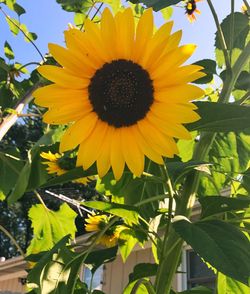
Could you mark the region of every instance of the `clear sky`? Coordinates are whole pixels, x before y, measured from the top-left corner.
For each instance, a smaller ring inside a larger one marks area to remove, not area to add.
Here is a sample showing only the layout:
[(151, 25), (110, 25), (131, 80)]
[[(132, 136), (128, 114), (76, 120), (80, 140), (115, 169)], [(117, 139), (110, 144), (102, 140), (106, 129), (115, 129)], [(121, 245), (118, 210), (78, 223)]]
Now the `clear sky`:
[[(29, 30), (38, 34), (38, 38), (35, 42), (38, 47), (43, 54), (48, 51), (47, 46), (48, 42), (63, 44), (63, 32), (67, 27), (67, 23), (73, 23), (73, 13), (69, 13), (62, 10), (60, 5), (54, 0), (19, 0), (18, 2), (26, 9), (27, 13), (21, 16), (21, 21), (26, 24)], [(178, 7), (174, 8), (174, 13), (172, 18), (175, 22), (174, 27), (174, 31), (181, 29), (183, 30), (183, 44), (189, 43), (193, 43), (198, 45), (196, 52), (191, 60), (193, 62), (205, 58), (214, 58), (214, 34), (216, 30), (209, 8), (205, 0), (197, 4), (197, 8), (203, 13), (197, 16), (197, 21), (191, 25), (184, 14), (184, 9)], [(31, 61), (39, 62), (41, 58), (30, 43), (25, 42), (22, 35), (14, 36), (9, 32), (8, 26), (2, 14), (0, 14), (0, 56), (3, 56), (3, 45), (5, 40), (8, 40), (14, 51), (16, 56), (16, 61), (24, 64)], [(218, 14), (220, 20), (230, 13), (230, 0), (212, 0)], [(242, 0), (235, 0), (235, 10), (239, 11), (242, 4)], [(160, 15), (156, 13), (157, 23), (161, 21)], [(5, 8), (6, 12), (12, 16), (15, 16), (12, 12)]]

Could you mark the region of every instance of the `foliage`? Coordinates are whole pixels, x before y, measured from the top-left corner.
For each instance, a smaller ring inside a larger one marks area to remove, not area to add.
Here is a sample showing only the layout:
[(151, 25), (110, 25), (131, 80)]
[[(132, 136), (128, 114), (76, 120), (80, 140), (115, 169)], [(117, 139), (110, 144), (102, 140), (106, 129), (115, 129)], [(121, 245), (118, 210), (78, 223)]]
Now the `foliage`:
[[(207, 0), (217, 27), (215, 35), (215, 60), (205, 58), (194, 63), (203, 67), (204, 76), (193, 81), (206, 89), (206, 95), (194, 104), (201, 119), (184, 126), (192, 133), (192, 140), (178, 140), (179, 156), (164, 159), (164, 165), (159, 165), (146, 158), (144, 173), (137, 178), (126, 168), (120, 180), (115, 180), (112, 170), (87, 186), (71, 183), (79, 178), (98, 175), (95, 163), (87, 170), (75, 166), (76, 149), (65, 152), (63, 159), (68, 166), (67, 172), (59, 176), (48, 174), (40, 152), (59, 152), (59, 143), (67, 126), (44, 125), (41, 118), (45, 110), (33, 104), (32, 91), (48, 83), (36, 70), (37, 63), (23, 64), (17, 61), (9, 40), (3, 42), (3, 54), (0, 58), (0, 191), (1, 209), (0, 240), (1, 254), (10, 257), (24, 251), (31, 268), (28, 275), (28, 286), (32, 293), (103, 293), (80, 281), (79, 274), (82, 266), (88, 267), (93, 275), (101, 265), (113, 261), (119, 253), (125, 263), (136, 245), (142, 248), (146, 245), (152, 248), (155, 263), (140, 263), (135, 265), (128, 278), (128, 283), (123, 293), (147, 293), (151, 294), (176, 293), (171, 287), (174, 275), (177, 270), (184, 241), (217, 273), (217, 290), (219, 294), (249, 292), (250, 270), (250, 222), (250, 137), (249, 80), (250, 74), (249, 11), (245, 13), (232, 11), (225, 19), (218, 22), (211, 0)], [(107, 6), (115, 13), (130, 4), (137, 21), (145, 9), (151, 8), (165, 19), (170, 19), (174, 8), (186, 4), (179, 0), (167, 1), (152, 0), (130, 1), (56, 0), (58, 6), (67, 12), (73, 12), (76, 26), (83, 30), (87, 17), (99, 23), (101, 10)], [(21, 20), (26, 11), (16, 0), (1, 0), (0, 13), (13, 35), (22, 35), (40, 55), (42, 64), (57, 64), (53, 58), (41, 54), (35, 42), (38, 36), (29, 30)], [(84, 218), (93, 212), (110, 216), (109, 221), (93, 234), (83, 236), (85, 243), (74, 245), (73, 239), (84, 232)], [(117, 234), (118, 244), (110, 248), (104, 248), (96, 245), (101, 238), (106, 236), (111, 232)], [(179, 293), (212, 293), (211, 289), (201, 285)], [(193, 219), (192, 210), (199, 201), (200, 214)], [(72, 188), (72, 193), (67, 197), (64, 192), (67, 187)], [(27, 65), (33, 65), (31, 72), (27, 70)], [(14, 238), (17, 244), (15, 249), (12, 243)], [(46, 188), (52, 194), (48, 196)], [(60, 199), (59, 203), (52, 195)]]

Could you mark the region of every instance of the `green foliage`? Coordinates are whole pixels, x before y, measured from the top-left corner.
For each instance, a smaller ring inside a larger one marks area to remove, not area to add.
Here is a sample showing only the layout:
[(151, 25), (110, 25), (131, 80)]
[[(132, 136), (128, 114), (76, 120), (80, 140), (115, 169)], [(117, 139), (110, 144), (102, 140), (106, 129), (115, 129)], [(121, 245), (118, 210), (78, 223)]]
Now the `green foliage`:
[(157, 264), (147, 263), (139, 263), (141, 264), (137, 264), (134, 268), (133, 271), (129, 276), (129, 282), (131, 283), (139, 279), (149, 277), (155, 276), (158, 268), (158, 266)]
[(128, 223), (133, 224), (137, 224), (139, 216), (138, 211), (135, 207), (127, 205), (118, 204), (116, 203), (112, 203), (97, 201), (86, 201), (82, 203), (82, 205), (98, 210), (115, 215), (125, 219)]
[(141, 2), (147, 6), (147, 7), (151, 7), (155, 10), (153, 11), (158, 11), (163, 9), (169, 6), (174, 5), (182, 1), (180, 0), (171, 0), (167, 1), (155, 0), (145, 0), (141, 1), (138, 2)]
[(199, 84), (206, 84), (212, 81), (213, 79), (213, 75), (217, 74), (216, 73), (216, 63), (214, 60), (208, 59), (204, 59), (194, 63), (195, 64), (203, 67), (202, 72), (203, 72), (207, 75), (203, 77), (194, 81), (194, 83)]
[(176, 231), (199, 255), (201, 257), (219, 271), (230, 277), (248, 285), (249, 281), (248, 281), (250, 274), (250, 244), (248, 238), (238, 229), (234, 226), (218, 220), (210, 220), (197, 222), (193, 224), (186, 220), (182, 219), (173, 223), (173, 226)]
[(245, 294), (250, 292), (250, 287), (246, 286), (246, 285), (239, 282), (229, 277), (222, 274), (223, 273), (218, 273), (217, 292), (219, 294), (235, 294), (233, 293), (241, 294)]
[(65, 203), (60, 206), (59, 211), (53, 211), (41, 204), (36, 205), (32, 206), (29, 212), (29, 218), (32, 223), (32, 227), (34, 231), (34, 236), (32, 240), (30, 245), (27, 250), (27, 254), (38, 253), (36, 252), (46, 251), (50, 249), (66, 235), (70, 234), (71, 238), (74, 238), (76, 230), (75, 224), (74, 222), (77, 214)]
[(194, 130), (214, 132), (221, 132), (240, 131), (245, 129), (249, 127), (250, 121), (250, 111), (248, 107), (235, 104), (229, 104), (209, 102), (195, 102), (196, 106), (198, 107), (197, 112), (200, 115), (201, 119), (196, 122), (187, 125), (188, 130)]
[[(232, 14), (229, 15), (222, 21), (221, 26), (223, 32), (226, 45), (227, 48), (232, 50), (232, 56), (233, 64), (238, 57), (241, 51), (245, 47), (246, 41), (249, 39), (247, 38), (249, 31), (249, 23), (247, 15), (237, 12), (232, 15)], [(222, 45), (219, 39), (218, 31), (215, 38), (216, 57), (219, 67), (223, 67), (225, 63), (224, 57), (222, 51)], [(234, 24), (234, 28), (231, 32), (232, 21)]]
[(203, 197), (199, 199), (200, 204), (201, 202), (202, 210), (202, 216), (200, 217), (205, 218), (214, 215), (226, 212), (233, 211), (242, 210), (249, 207), (250, 205), (250, 197), (243, 196), (239, 196), (235, 198), (230, 198), (223, 196), (211, 196), (209, 197)]

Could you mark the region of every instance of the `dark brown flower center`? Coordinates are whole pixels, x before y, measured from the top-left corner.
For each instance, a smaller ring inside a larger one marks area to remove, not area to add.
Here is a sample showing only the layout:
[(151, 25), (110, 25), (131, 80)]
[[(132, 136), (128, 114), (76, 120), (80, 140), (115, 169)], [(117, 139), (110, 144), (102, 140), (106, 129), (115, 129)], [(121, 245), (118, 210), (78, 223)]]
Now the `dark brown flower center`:
[(192, 15), (193, 13), (196, 9), (196, 1), (194, 0), (190, 0), (192, 1), (188, 1), (186, 5), (186, 12), (188, 15)]
[(147, 71), (145, 70), (139, 65), (129, 60), (119, 59), (120, 60), (115, 60), (109, 63), (105, 63), (102, 68), (98, 69), (91, 80), (88, 88), (89, 98), (94, 110), (100, 119), (117, 128), (125, 126), (129, 126), (144, 118), (149, 110), (153, 102), (153, 95), (154, 91), (152, 81)]

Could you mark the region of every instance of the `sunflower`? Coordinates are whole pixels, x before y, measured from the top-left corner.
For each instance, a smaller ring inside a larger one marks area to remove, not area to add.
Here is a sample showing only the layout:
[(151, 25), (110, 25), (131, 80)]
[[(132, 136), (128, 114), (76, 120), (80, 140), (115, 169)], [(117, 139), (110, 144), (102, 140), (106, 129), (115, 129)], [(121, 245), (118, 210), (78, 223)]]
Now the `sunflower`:
[[(86, 222), (85, 226), (85, 230), (89, 232), (95, 232), (102, 231), (110, 221), (110, 217), (106, 215), (101, 215), (91, 214), (93, 215), (88, 215), (88, 218), (84, 221)], [(116, 246), (118, 241), (120, 232), (126, 227), (120, 225), (112, 227), (105, 231), (105, 232), (99, 240), (97, 244), (101, 244), (107, 247), (112, 247)]]
[(34, 92), (36, 103), (48, 109), (43, 118), (46, 123), (55, 124), (71, 124), (63, 136), (60, 143), (60, 153), (75, 148), (79, 145), (77, 165), (87, 169), (96, 162), (99, 176), (102, 177), (112, 168), (116, 181), (123, 175), (125, 164), (134, 175), (139, 177), (143, 173), (145, 156), (159, 164), (163, 164), (163, 157), (172, 157), (179, 152), (174, 138), (191, 139), (190, 134), (182, 124), (196, 121), (200, 118), (194, 111), (197, 107), (189, 101), (203, 96), (203, 90), (189, 83), (203, 76), (202, 67), (195, 65), (182, 65), (193, 53), (196, 46), (191, 44), (179, 46), (182, 34), (181, 30), (171, 34), (172, 22), (165, 23), (154, 34), (153, 13), (151, 9), (146, 10), (141, 17), (136, 28), (132, 11), (129, 7), (113, 16), (109, 9), (105, 8), (99, 24), (86, 19), (84, 32), (72, 27), (65, 32), (66, 48), (53, 44), (49, 44), (49, 50), (52, 55), (62, 67), (47, 65), (39, 67), (38, 71), (45, 77), (55, 83), (39, 89)]
[(200, 10), (197, 9), (197, 7), (196, 3), (201, 1), (203, 0), (188, 0), (186, 3), (185, 8), (188, 20), (191, 22), (194, 22), (196, 19), (196, 17), (194, 13), (201, 14)]
[[(60, 176), (66, 173), (69, 169), (66, 168), (67, 165), (69, 168), (69, 164), (66, 164), (64, 163), (65, 159), (63, 159), (63, 154), (56, 153), (52, 153), (51, 151), (47, 152), (41, 152), (40, 156), (43, 158), (49, 160), (41, 163), (47, 165), (46, 171), (47, 169), (48, 174), (55, 174), (58, 176)], [(92, 176), (88, 177), (84, 177), (77, 179), (76, 179), (71, 182), (85, 185), (92, 180), (95, 180), (96, 178), (95, 176)], [(59, 165), (64, 165), (64, 168), (63, 168)]]

